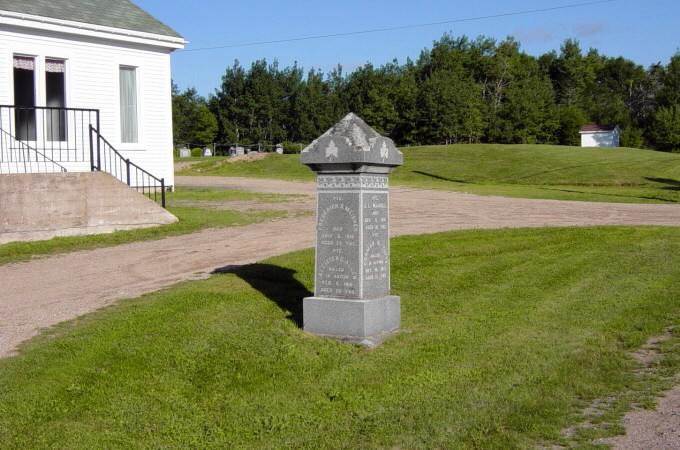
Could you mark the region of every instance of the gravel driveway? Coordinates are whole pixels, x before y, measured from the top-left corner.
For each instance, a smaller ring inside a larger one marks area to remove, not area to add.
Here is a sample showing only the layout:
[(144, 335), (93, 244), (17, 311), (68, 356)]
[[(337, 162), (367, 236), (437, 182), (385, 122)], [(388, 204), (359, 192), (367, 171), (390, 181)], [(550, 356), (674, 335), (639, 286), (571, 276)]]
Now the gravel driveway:
[[(207, 277), (215, 268), (256, 262), (265, 258), (313, 246), (314, 240), (314, 217), (307, 216), (283, 219), (270, 222), (226, 229), (209, 230), (157, 240), (71, 253), (20, 263), (0, 266), (0, 279), (4, 281), (0, 300), (0, 357), (10, 355), (18, 344), (36, 335), (40, 329), (83, 315), (119, 300), (158, 290), (186, 280)], [(672, 205), (616, 204), (517, 199), (398, 187), (392, 189), (391, 206), (392, 235), (419, 234), (461, 229), (523, 227), (613, 225), (680, 225), (680, 207)], [(177, 177), (177, 184), (181, 186), (211, 186), (267, 192), (310, 195), (305, 207), (313, 211), (315, 186), (311, 183), (303, 183), (241, 178), (199, 177)]]

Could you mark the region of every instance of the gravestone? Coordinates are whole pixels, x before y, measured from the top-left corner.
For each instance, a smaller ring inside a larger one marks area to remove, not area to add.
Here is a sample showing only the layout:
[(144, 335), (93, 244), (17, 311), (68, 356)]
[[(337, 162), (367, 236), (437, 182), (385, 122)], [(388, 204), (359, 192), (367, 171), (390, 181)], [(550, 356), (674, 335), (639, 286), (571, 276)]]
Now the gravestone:
[(182, 158), (187, 158), (191, 157), (191, 150), (188, 148), (184, 147), (179, 150), (181, 159)]
[(245, 154), (245, 150), (243, 147), (237, 146), (235, 147), (230, 147), (229, 151), (229, 155), (232, 156), (241, 156)]
[(301, 152), (301, 162), (317, 173), (318, 192), (315, 295), (303, 300), (303, 313), (304, 329), (309, 332), (370, 346), (377, 345), (389, 334), (397, 330), (400, 324), (400, 297), (390, 295), (389, 197), (387, 176), (394, 168), (403, 164), (403, 156), (390, 139), (380, 135), (355, 114), (350, 114)]
[(282, 144), (277, 144), (275, 148), (275, 152), (278, 154), (284, 154), (284, 148)]
[(205, 147), (203, 150), (203, 157), (211, 157), (213, 156), (213, 152), (212, 151), (209, 147)]

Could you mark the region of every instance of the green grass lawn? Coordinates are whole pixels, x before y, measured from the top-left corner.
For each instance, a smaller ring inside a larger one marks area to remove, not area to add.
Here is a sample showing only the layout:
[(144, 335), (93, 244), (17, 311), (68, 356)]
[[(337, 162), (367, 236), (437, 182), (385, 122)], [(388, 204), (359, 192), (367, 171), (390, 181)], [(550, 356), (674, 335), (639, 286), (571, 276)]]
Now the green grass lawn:
[(211, 157), (205, 157), (201, 156), (195, 157), (197, 156), (186, 157), (182, 157), (174, 156), (173, 158), (175, 162), (191, 162), (204, 161), (209, 158), (213, 158)]
[[(499, 195), (515, 197), (638, 203), (680, 203), (680, 155), (631, 148), (609, 149), (587, 149), (576, 147), (537, 145), (502, 145), (480, 144), (402, 148), (405, 158), (405, 165), (393, 174), (392, 184), (439, 189), (445, 189), (485, 195)], [(314, 174), (299, 162), (299, 155), (273, 155), (265, 159), (253, 162), (225, 163), (223, 157), (196, 164), (180, 173), (186, 175), (213, 175), (275, 178), (291, 180), (313, 180)]]
[(199, 205), (203, 202), (211, 202), (220, 201), (224, 202), (235, 201), (251, 201), (267, 203), (282, 203), (301, 198), (303, 195), (265, 193), (227, 189), (204, 187), (179, 187), (176, 191), (168, 194), (167, 200), (170, 207), (176, 204), (184, 204), (194, 202)]
[(19, 242), (0, 245), (0, 265), (29, 259), (34, 257), (116, 245), (138, 241), (156, 239), (192, 232), (207, 228), (219, 228), (242, 225), (278, 218), (286, 215), (285, 211), (238, 211), (208, 207), (208, 202), (255, 201), (268, 203), (283, 202), (291, 199), (296, 196), (269, 194), (264, 194), (230, 190), (180, 188), (175, 192), (167, 194), (168, 210), (180, 220), (175, 224), (143, 229), (123, 231), (107, 234), (87, 236), (62, 237), (49, 240), (29, 242)]
[[(294, 253), (125, 302), (58, 327), (25, 345), (18, 357), (0, 361), (0, 443), (9, 448), (461, 448), (523, 448), (564, 441), (559, 431), (579, 421), (580, 412), (596, 398), (614, 398), (613, 407), (601, 420), (617, 418), (632, 402), (650, 404), (652, 395), (671, 383), (669, 376), (680, 370), (680, 335), (666, 345), (667, 357), (650, 375), (635, 375), (637, 365), (628, 353), (680, 319), (680, 228), (588, 228), (459, 232), (393, 239), (393, 292), (402, 296), (403, 331), (375, 351), (310, 336), (299, 329), (301, 299), (312, 289), (313, 251)], [(611, 427), (603, 431), (587, 430), (592, 436), (575, 438), (583, 444), (594, 435), (611, 433), (621, 428)]]

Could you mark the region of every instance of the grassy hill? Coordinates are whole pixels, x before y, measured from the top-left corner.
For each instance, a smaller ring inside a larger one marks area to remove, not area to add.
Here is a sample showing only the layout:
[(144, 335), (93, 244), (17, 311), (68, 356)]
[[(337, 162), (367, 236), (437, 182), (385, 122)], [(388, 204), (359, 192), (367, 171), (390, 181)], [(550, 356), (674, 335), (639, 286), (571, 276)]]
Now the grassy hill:
[[(517, 197), (641, 203), (646, 202), (680, 203), (680, 155), (631, 148), (609, 149), (585, 149), (577, 147), (538, 145), (508, 145), (478, 144), (403, 148), (406, 164), (392, 176), (392, 184), (439, 189), (446, 189), (485, 195), (500, 195)], [(297, 155), (273, 155), (268, 158), (253, 162), (228, 163), (221, 158), (199, 163), (181, 172), (180, 175), (214, 175), (273, 178), (291, 180), (314, 180), (314, 174), (300, 163)]]

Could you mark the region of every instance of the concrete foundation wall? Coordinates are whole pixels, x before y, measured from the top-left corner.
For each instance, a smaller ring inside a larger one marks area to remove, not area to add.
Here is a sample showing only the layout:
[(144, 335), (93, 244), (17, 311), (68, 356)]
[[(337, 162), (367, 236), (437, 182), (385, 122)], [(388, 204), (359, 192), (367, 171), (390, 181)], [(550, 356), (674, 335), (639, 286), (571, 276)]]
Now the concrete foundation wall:
[(57, 174), (30, 174), (0, 175), (0, 244), (15, 241), (42, 240), (60, 236), (68, 236), (107, 233), (115, 231), (149, 227), (173, 223), (177, 221), (175, 217), (156, 203), (104, 173), (61, 173)]

